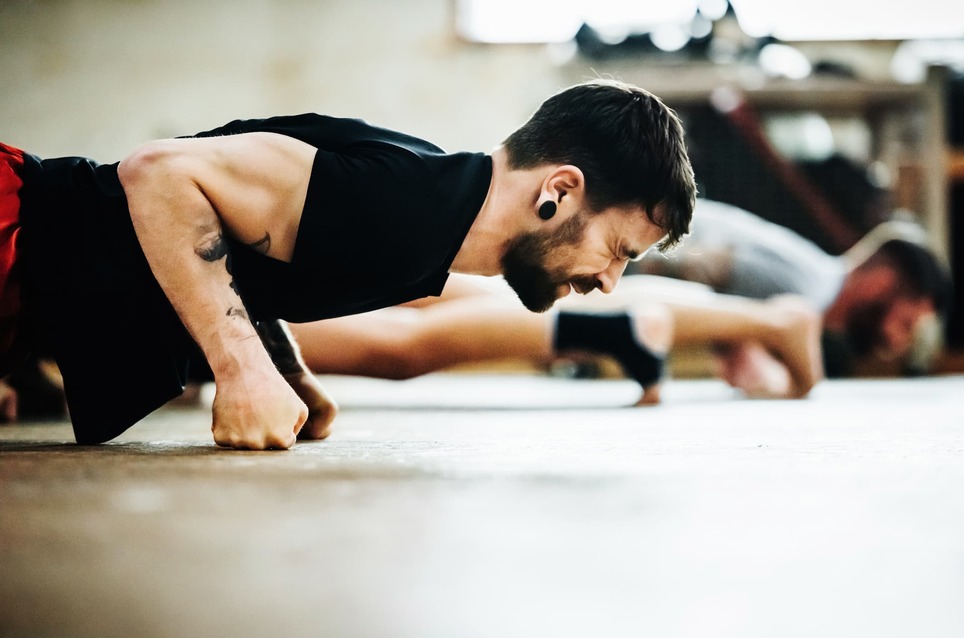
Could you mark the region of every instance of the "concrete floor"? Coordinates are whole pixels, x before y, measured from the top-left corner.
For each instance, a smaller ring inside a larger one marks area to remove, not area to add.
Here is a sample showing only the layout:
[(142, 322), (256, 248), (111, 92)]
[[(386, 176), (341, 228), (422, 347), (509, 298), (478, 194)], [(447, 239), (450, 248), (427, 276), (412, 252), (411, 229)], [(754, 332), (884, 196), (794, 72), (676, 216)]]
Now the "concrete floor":
[(906, 381), (826, 382), (803, 402), (740, 401), (716, 381), (672, 382), (661, 407), (623, 410), (637, 392), (631, 383), (502, 376), (436, 375), (404, 383), (332, 377), (326, 380), (345, 408), (333, 438), (280, 453), (223, 452), (211, 443), (206, 409), (164, 409), (115, 442), (97, 447), (76, 447), (64, 423), (0, 427), (0, 636), (224, 636), (478, 637), (597, 636), (789, 637), (802, 636), (964, 636), (964, 377)]

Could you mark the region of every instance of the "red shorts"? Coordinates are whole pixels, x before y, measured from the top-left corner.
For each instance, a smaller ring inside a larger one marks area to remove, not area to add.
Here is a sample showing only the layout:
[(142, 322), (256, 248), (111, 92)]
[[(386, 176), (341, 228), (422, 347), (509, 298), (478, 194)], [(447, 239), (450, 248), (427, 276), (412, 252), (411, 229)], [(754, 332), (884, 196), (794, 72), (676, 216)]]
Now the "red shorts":
[(17, 257), (17, 238), (20, 228), (20, 200), (19, 195), (22, 184), (21, 174), (23, 165), (23, 151), (0, 143), (0, 374), (6, 373), (5, 368), (15, 340), (17, 322), (21, 307), (20, 284), (16, 267)]

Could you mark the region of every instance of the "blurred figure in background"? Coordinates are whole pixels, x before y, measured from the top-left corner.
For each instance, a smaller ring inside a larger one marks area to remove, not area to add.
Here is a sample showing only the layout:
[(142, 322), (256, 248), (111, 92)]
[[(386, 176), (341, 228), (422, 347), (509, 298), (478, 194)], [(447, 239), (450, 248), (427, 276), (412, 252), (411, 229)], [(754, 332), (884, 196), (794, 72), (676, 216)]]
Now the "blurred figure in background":
[[(830, 377), (850, 376), (869, 370), (923, 371), (934, 353), (933, 340), (925, 337), (936, 332), (948, 310), (951, 295), (949, 275), (928, 244), (924, 230), (912, 222), (892, 221), (881, 223), (842, 255), (832, 255), (794, 232), (733, 206), (700, 198), (689, 235), (681, 248), (665, 256), (649, 255), (631, 267), (631, 272), (660, 275), (702, 283), (721, 293), (760, 299), (786, 294), (799, 294), (823, 316), (823, 338), (826, 374)], [(731, 351), (728, 356), (745, 357), (747, 352)]]

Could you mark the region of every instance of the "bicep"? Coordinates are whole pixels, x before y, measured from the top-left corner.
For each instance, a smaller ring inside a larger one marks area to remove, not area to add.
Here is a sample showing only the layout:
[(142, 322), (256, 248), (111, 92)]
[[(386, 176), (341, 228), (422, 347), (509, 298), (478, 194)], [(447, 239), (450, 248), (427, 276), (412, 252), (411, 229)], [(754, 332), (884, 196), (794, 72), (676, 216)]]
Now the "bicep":
[(209, 202), (225, 232), (265, 254), (284, 261), (290, 260), (305, 200), (314, 154), (314, 148), (291, 137), (267, 133), (249, 133), (216, 138), (166, 140), (149, 144), (121, 163), (119, 174), (123, 182), (155, 192), (197, 192)]

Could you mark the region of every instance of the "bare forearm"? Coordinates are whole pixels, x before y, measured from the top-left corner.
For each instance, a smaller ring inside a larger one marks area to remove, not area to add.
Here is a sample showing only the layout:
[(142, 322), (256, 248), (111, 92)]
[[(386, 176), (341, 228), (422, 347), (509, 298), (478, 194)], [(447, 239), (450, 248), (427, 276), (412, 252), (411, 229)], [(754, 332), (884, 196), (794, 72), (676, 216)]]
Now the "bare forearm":
[(121, 163), (117, 172), (125, 191), (135, 232), (153, 273), (183, 323), (203, 351), (214, 374), (216, 385), (212, 426), (215, 442), (225, 446), (257, 449), (290, 447), (308, 417), (309, 409), (277, 371), (246, 312), (231, 275), (227, 233), (275, 259), (289, 258), (307, 179), (305, 171), (311, 148), (296, 141), (293, 148), (284, 136), (254, 135), (230, 136), (221, 140), (170, 140), (147, 144)]
[(552, 316), (531, 313), (520, 306), (506, 306), (488, 296), (444, 302), (423, 308), (389, 308), (365, 314), (292, 326), (309, 367), (317, 373), (352, 374), (399, 379), (410, 378), (459, 364), (467, 364), (514, 357), (543, 363), (552, 357)]
[(184, 176), (163, 171), (163, 166), (151, 171), (137, 166), (119, 172), (127, 193), (135, 232), (154, 275), (187, 329), (202, 348), (216, 376), (229, 373), (241, 366), (259, 362), (263, 365), (270, 362), (247, 315), (230, 273), (230, 254), (218, 215), (199, 188)]
[(822, 357), (820, 349), (820, 317), (802, 298), (780, 297), (764, 302), (716, 294), (705, 303), (687, 302), (666, 303), (673, 315), (676, 328), (675, 344), (700, 343), (722, 344), (739, 347), (758, 344), (777, 357), (787, 368), (793, 380), (789, 395), (804, 396), (822, 377)]
[(674, 316), (675, 334), (674, 345), (679, 345), (720, 342), (763, 341), (768, 344), (780, 336), (779, 318), (768, 312), (766, 306), (759, 302), (740, 298), (717, 295), (705, 299), (671, 300), (664, 302)]

